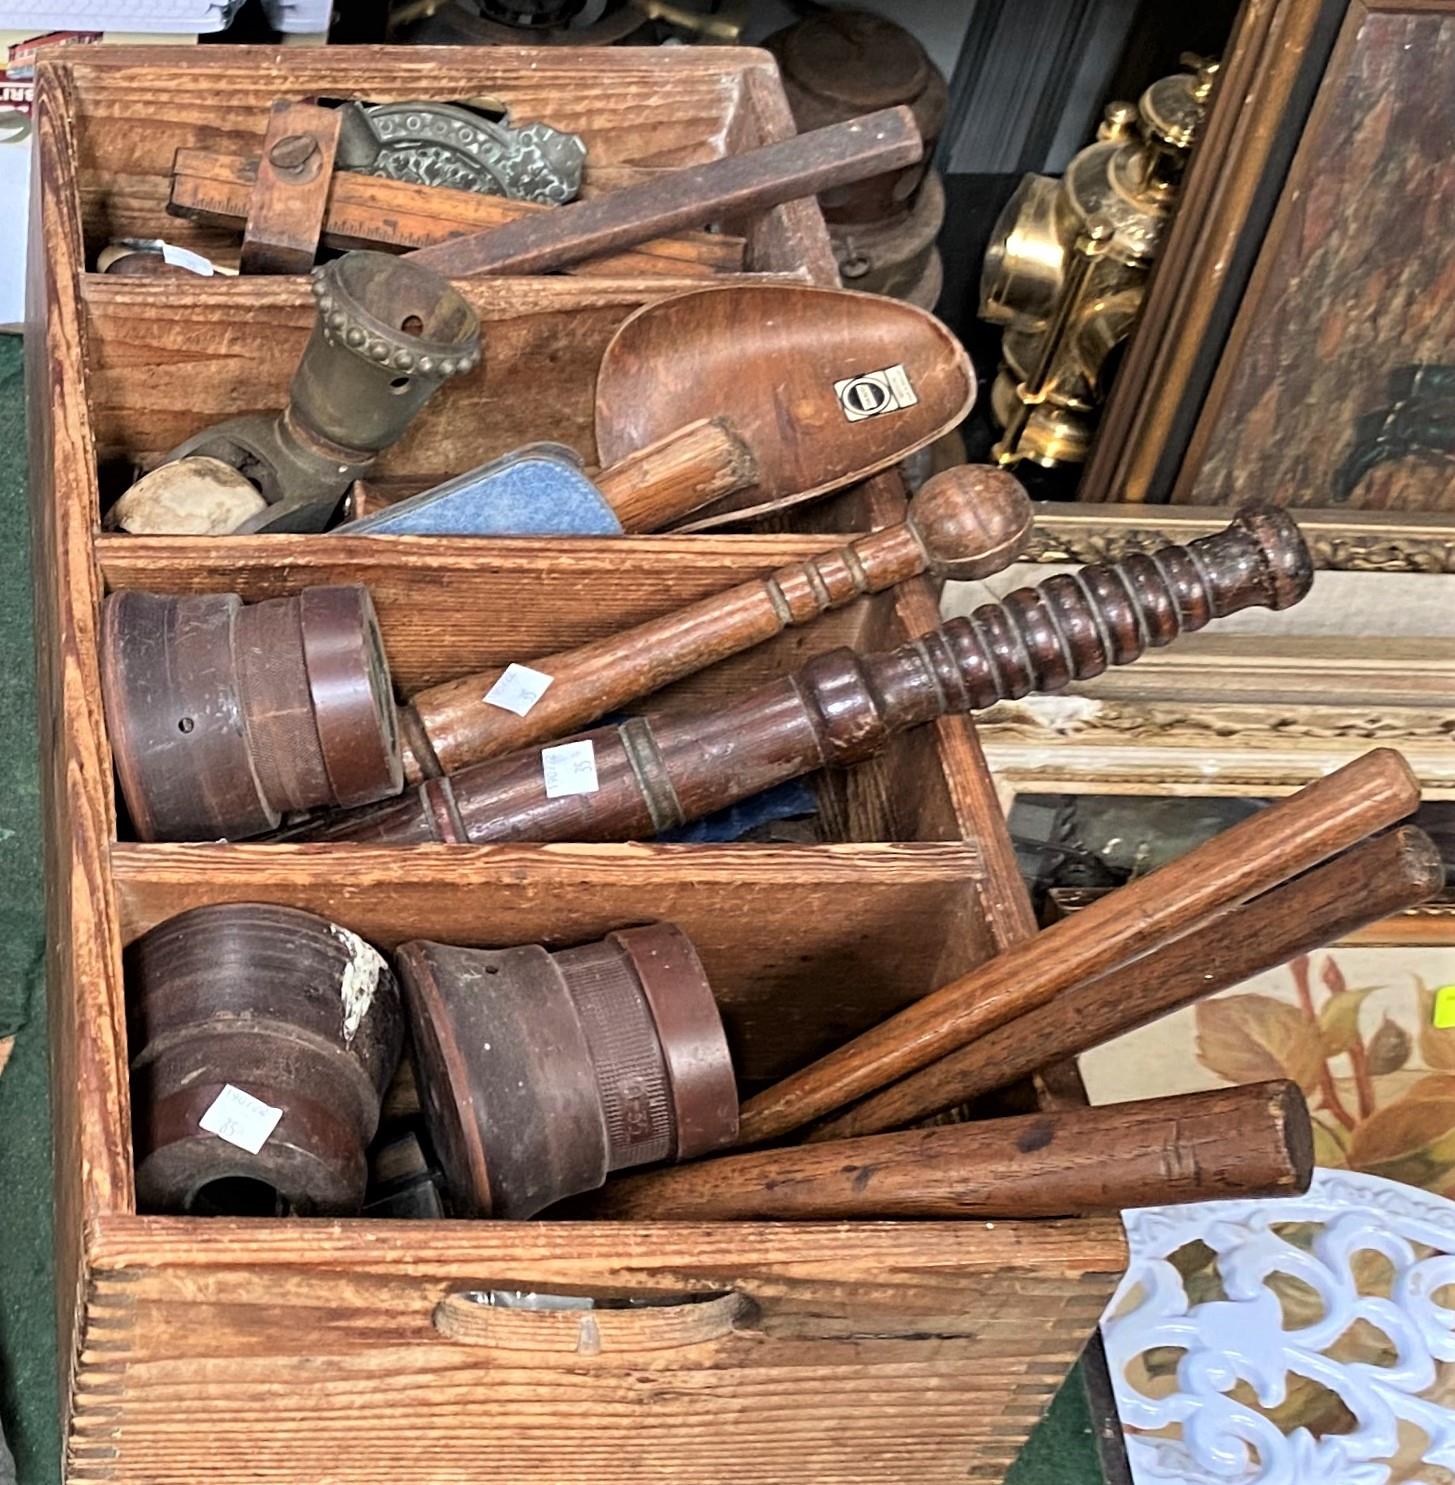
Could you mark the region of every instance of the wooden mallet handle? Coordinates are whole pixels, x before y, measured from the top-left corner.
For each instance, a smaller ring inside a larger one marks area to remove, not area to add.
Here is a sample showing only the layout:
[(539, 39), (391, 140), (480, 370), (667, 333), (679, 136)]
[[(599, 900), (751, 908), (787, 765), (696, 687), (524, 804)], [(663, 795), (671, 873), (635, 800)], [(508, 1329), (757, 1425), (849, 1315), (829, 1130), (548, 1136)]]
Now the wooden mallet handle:
[(1419, 784), (1401, 755), (1390, 749), (1377, 749), (1227, 830), (1193, 850), (969, 972), (749, 1101), (742, 1109), (741, 1142), (747, 1144), (773, 1139), (878, 1091), (1048, 1001), (1070, 987), (1198, 927), (1213, 915), (1273, 888), (1413, 812), (1420, 800)]
[(713, 418), (691, 423), (600, 471), (594, 480), (627, 534), (653, 532), (715, 500), (757, 483), (758, 471), (755, 455), (726, 418)]
[(1040, 1218), (1111, 1212), (1140, 1206), (1303, 1193), (1309, 1186), (1313, 1164), (1311, 1121), (1298, 1085), (1280, 1080), (1143, 1101), (930, 1128), (707, 1159), (611, 1182), (584, 1206), (590, 1218), (692, 1221), (730, 1219)]
[(1205, 996), (1221, 991), (1432, 897), (1442, 889), (1445, 873), (1438, 848), (1421, 830), (1406, 825), (1352, 847), (1318, 867), (1247, 903), (1215, 915), (1199, 928), (1095, 978), (1074, 983), (1050, 1001), (1011, 1020), (890, 1087), (814, 1131), (814, 1140), (839, 1140), (902, 1127), (1008, 1085), (1048, 1065), (1101, 1044)]
[(412, 781), (461, 768), (572, 731), (629, 702), (867, 594), (879, 592), (928, 571), (942, 577), (972, 578), (998, 570), (1014, 558), (1030, 526), (1030, 505), (1021, 486), (1010, 474), (993, 468), (961, 466), (932, 478), (913, 498), (906, 521), (827, 552), (582, 647), (529, 661), (531, 667), (553, 677), (551, 687), (523, 718), (483, 700), (500, 670), (477, 673), (421, 692), (404, 711), (406, 777)]
[(886, 109), (703, 164), (682, 168), (601, 196), (570, 204), (487, 231), (455, 238), (405, 255), (448, 277), (545, 273), (684, 229), (725, 218), (737, 218), (919, 161), (924, 144), (908, 107)]

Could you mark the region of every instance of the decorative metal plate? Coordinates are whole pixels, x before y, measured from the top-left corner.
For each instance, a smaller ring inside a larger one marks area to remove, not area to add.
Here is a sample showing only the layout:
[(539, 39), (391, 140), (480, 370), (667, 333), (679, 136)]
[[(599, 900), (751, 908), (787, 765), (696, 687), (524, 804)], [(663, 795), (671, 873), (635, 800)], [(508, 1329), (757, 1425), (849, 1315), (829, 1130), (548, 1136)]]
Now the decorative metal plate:
[(574, 199), (579, 191), (586, 150), (580, 137), (537, 122), (515, 128), (507, 118), (498, 121), (460, 105), (425, 102), (409, 102), (372, 105), (350, 102), (342, 105), (343, 122), (336, 167), (428, 186), (441, 186), (558, 205)]

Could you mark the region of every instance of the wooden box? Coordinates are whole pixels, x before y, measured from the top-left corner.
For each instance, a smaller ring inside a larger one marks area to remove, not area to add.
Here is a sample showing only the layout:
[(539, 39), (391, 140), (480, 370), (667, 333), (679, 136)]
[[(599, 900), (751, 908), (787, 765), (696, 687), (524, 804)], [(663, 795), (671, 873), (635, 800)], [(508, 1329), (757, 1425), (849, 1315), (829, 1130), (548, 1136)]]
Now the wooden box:
[[(221, 415), (275, 404), (309, 321), (301, 282), (114, 283), (84, 274), (86, 249), (114, 231), (155, 235), (172, 132), (254, 137), (266, 101), (366, 78), (368, 93), (450, 85), (491, 92), (659, 162), (695, 158), (785, 126), (773, 65), (760, 53), (711, 49), (657, 53), (237, 52), (187, 57), (99, 48), (39, 68), (29, 367), (45, 777), (58, 1251), (69, 1481), (193, 1485), (195, 1481), (431, 1485), (488, 1478), (513, 1485), (679, 1478), (708, 1483), (998, 1481), (1091, 1330), (1125, 1260), (1117, 1221), (793, 1225), (204, 1220), (137, 1215), (132, 1181), (122, 947), (159, 920), (197, 903), (259, 899), (314, 908), (384, 946), (421, 934), (467, 943), (580, 942), (626, 922), (673, 918), (700, 943), (747, 1083), (772, 1078), (1031, 931), (1029, 910), (970, 723), (957, 718), (903, 737), (883, 759), (823, 783), (821, 845), (362, 847), (140, 844), (120, 839), (96, 660), (98, 606), (106, 590), (288, 592), (315, 581), (368, 581), (400, 689), (585, 640), (823, 548), (803, 534), (437, 544), (426, 540), (271, 536), (205, 541), (100, 535), (99, 508), (130, 470)], [(528, 397), (488, 382), (449, 389), (389, 457), (392, 473), (422, 480), (547, 435), (592, 453), (588, 402), (595, 360), (613, 324), (661, 284), (541, 279), (463, 285), (494, 328), (494, 368), (530, 370)], [(922, 583), (862, 604), (676, 687), (674, 696), (725, 694), (835, 644), (892, 645), (936, 623), (936, 594)], [(662, 1300), (660, 1308), (606, 1311), (594, 1348), (550, 1318), (482, 1333), (462, 1292), (495, 1288)], [(753, 228), (770, 268), (823, 278), (813, 208), (792, 208), (778, 228)], [(838, 500), (826, 519), (842, 528), (894, 518), (903, 493), (892, 477)], [(804, 224), (802, 257), (791, 262), (792, 220)]]

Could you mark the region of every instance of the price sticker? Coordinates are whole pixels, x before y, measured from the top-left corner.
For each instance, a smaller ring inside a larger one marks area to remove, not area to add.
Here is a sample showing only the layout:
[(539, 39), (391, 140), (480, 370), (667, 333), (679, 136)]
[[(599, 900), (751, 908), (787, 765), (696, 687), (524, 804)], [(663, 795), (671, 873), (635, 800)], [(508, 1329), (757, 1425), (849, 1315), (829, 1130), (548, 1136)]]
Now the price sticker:
[(1435, 1029), (1444, 1030), (1455, 1028), (1455, 985), (1447, 985), (1436, 989), (1434, 996), (1432, 1020)]
[(238, 1087), (228, 1084), (221, 1091), (198, 1122), (202, 1129), (253, 1155), (260, 1152), (282, 1117), (282, 1109), (270, 1106)]
[(549, 799), (595, 793), (599, 786), (594, 754), (594, 745), (589, 739), (542, 749), (541, 755), (546, 795)]
[(198, 275), (211, 276), (215, 275), (215, 267), (209, 259), (195, 252), (162, 240), (161, 252), (164, 262), (170, 265), (182, 267)]
[(553, 677), (520, 664), (511, 663), (485, 694), (483, 699), (486, 703), (509, 711), (520, 717), (526, 716), (553, 682)]

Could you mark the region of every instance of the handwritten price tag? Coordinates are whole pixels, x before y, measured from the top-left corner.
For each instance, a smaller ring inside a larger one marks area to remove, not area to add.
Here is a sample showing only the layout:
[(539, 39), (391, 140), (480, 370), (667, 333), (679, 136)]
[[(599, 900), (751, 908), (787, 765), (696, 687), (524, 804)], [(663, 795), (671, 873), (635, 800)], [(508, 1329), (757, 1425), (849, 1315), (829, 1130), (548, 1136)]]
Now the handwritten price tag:
[(594, 746), (590, 739), (543, 749), (541, 755), (546, 796), (553, 799), (567, 796), (595, 793), (599, 787), (594, 754)]
[(268, 1105), (240, 1088), (228, 1083), (221, 1091), (198, 1122), (202, 1129), (253, 1155), (260, 1152), (282, 1117), (282, 1110)]
[(553, 682), (553, 677), (520, 664), (511, 663), (482, 698), (486, 703), (509, 711), (520, 717), (526, 716)]

